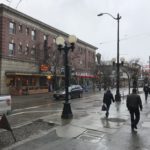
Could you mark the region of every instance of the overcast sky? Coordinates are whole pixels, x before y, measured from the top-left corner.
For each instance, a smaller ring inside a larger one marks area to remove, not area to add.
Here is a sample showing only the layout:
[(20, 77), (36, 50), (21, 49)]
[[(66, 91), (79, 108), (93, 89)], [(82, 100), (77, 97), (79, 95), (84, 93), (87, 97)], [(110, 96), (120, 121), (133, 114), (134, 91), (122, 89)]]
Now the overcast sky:
[(0, 0), (0, 2), (5, 4), (45, 23), (49, 25), (65, 32), (69, 34), (75, 34), (78, 38), (95, 46), (98, 47), (97, 52), (102, 53), (102, 60), (110, 60), (117, 56), (117, 21), (107, 15), (104, 15), (100, 17), (97, 17), (97, 14), (104, 12), (110, 13), (115, 17), (117, 17), (117, 12), (122, 17), (120, 21), (120, 57), (124, 57), (127, 61), (133, 58), (140, 58), (140, 61), (144, 63), (148, 63), (150, 54), (150, 0), (20, 0)]

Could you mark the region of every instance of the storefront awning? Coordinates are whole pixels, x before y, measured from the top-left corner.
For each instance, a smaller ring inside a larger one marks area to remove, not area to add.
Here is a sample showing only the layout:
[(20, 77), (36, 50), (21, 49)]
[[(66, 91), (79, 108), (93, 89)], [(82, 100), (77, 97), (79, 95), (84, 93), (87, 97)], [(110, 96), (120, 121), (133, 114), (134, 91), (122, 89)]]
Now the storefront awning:
[(8, 76), (46, 76), (51, 75), (52, 77), (52, 74), (50, 73), (34, 73), (20, 72), (5, 72), (5, 75)]
[[(12, 72), (8, 71), (4, 73), (6, 74), (4, 75), (9, 76), (33, 76), (42, 77), (47, 76), (45, 77), (50, 76), (54, 76), (54, 75), (50, 73), (52, 72), (43, 73), (39, 73), (31, 72), (33, 73), (23, 72)], [(64, 75), (55, 75), (58, 77), (64, 77)]]

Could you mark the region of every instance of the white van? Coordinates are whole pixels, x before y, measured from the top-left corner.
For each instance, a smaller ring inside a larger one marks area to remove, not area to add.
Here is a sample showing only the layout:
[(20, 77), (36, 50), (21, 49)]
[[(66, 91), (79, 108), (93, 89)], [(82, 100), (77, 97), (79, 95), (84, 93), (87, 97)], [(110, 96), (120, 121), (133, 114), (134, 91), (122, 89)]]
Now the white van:
[(9, 95), (7, 96), (0, 96), (0, 115), (5, 114), (10, 114), (11, 110), (11, 96)]

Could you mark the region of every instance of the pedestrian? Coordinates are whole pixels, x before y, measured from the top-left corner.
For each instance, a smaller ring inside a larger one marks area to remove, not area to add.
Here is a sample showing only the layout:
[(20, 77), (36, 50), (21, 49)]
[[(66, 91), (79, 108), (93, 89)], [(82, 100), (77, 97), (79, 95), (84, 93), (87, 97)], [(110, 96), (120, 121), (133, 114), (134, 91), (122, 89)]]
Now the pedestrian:
[(150, 94), (150, 83), (148, 86), (148, 90), (149, 92), (148, 93)]
[(126, 105), (130, 113), (131, 121), (131, 127), (132, 131), (138, 130), (137, 129), (137, 125), (140, 119), (140, 109), (142, 112), (142, 108), (143, 108), (141, 99), (140, 95), (137, 94), (137, 90), (134, 88), (133, 87), (132, 94), (128, 95), (127, 98)]
[(109, 114), (109, 109), (112, 102), (113, 101), (114, 102), (115, 101), (113, 95), (110, 90), (111, 89), (107, 89), (105, 93), (104, 94), (103, 99), (103, 103), (105, 103), (107, 107), (106, 110), (106, 118), (108, 118)]
[(145, 100), (147, 101), (149, 90), (148, 84), (145, 84), (143, 89), (145, 96)]

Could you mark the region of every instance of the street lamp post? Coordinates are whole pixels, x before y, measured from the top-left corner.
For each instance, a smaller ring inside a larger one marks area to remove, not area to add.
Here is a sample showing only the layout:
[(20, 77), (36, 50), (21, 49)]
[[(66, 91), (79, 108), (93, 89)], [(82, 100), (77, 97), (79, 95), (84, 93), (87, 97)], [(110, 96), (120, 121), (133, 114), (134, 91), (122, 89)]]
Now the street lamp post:
[(98, 69), (99, 81), (98, 86), (100, 92), (101, 89), (101, 76), (100, 72), (101, 72), (100, 68), (101, 62), (101, 55), (102, 54), (98, 53), (96, 55), (98, 65)]
[(63, 50), (64, 52), (64, 58), (65, 74), (65, 100), (63, 110), (61, 117), (61, 118), (65, 119), (69, 119), (73, 117), (73, 116), (70, 103), (69, 102), (68, 95), (69, 79), (69, 73), (68, 58), (68, 54), (69, 50), (72, 50), (73, 51), (75, 47), (74, 44), (76, 43), (77, 39), (75, 36), (71, 35), (70, 35), (68, 39), (68, 42), (70, 43), (69, 47), (68, 44), (64, 39), (64, 38), (60, 36), (56, 38), (56, 44), (58, 45), (58, 49), (59, 51)]
[(117, 101), (121, 101), (120, 91), (119, 90), (120, 80), (120, 76), (119, 72), (120, 72), (119, 57), (119, 22), (121, 18), (122, 17), (118, 14), (120, 13), (118, 13), (116, 18), (111, 15), (112, 14), (106, 13), (101, 13), (96, 16), (101, 16), (106, 14), (107, 15), (108, 15), (114, 19), (117, 20), (117, 80), (116, 91), (115, 100)]
[[(117, 68), (119, 64), (119, 86), (120, 84), (120, 66), (123, 66), (125, 61), (125, 60), (122, 56), (120, 59), (120, 63), (115, 63), (116, 61), (115, 57), (114, 59), (113, 57), (112, 62), (114, 67), (116, 64)], [(120, 99), (120, 100), (119, 100), (116, 98), (117, 94), (116, 93), (115, 97), (116, 101), (118, 100), (119, 102), (121, 100), (121, 97), (119, 92)], [(118, 72), (116, 73), (117, 75), (117, 79), (116, 80), (118, 84)], [(117, 89), (116, 92), (117, 93)], [(117, 85), (116, 86), (117, 88)]]

